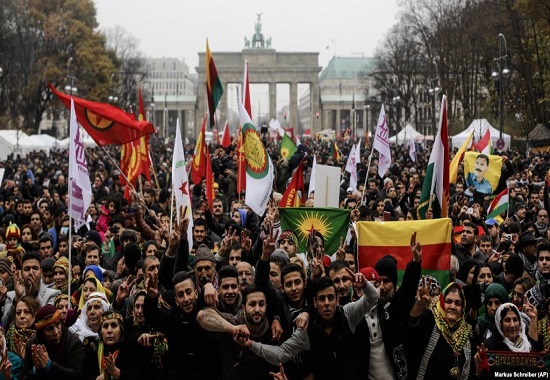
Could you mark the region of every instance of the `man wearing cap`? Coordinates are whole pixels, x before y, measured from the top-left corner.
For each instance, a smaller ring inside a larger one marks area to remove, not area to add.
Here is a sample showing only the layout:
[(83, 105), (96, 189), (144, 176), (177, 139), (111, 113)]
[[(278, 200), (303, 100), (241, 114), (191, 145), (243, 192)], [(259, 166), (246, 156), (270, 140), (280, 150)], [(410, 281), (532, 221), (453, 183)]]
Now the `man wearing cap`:
[(514, 205), (513, 210), (512, 220), (517, 223), (518, 223), (522, 228), (525, 221), (526, 213), (527, 213), (525, 204), (521, 202), (519, 202)]
[(531, 277), (535, 278), (535, 274), (537, 267), (537, 244), (540, 239), (536, 237), (533, 233), (525, 232), (520, 235), (515, 247), (516, 252), (522, 260), (525, 269)]
[(216, 271), (216, 261), (214, 256), (206, 245), (202, 244), (196, 250), (193, 263), (195, 278), (195, 284), (196, 288), (200, 294), (204, 289), (206, 284), (211, 284), (217, 291), (218, 285), (218, 275)]
[(37, 334), (27, 342), (26, 346), (24, 364), (22, 372), (22, 378), (29, 379), (80, 379), (84, 367), (85, 357), (84, 347), (78, 338), (73, 334), (67, 330), (61, 319), (60, 311), (53, 305), (46, 305), (39, 309), (36, 316), (35, 323)]
[(491, 238), (492, 249), (497, 251), (499, 244), (500, 246), (501, 239), (500, 235), (501, 229), (500, 231), (500, 226), (497, 220), (493, 218), (489, 218), (491, 219), (486, 220), (485, 224), (486, 224), (488, 233)]

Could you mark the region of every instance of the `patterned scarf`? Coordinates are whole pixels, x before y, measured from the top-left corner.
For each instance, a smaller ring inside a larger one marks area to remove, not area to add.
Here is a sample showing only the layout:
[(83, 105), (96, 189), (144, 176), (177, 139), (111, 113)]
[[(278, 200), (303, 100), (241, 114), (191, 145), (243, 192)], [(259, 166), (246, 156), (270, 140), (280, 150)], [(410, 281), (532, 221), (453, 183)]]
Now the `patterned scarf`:
[[(105, 366), (104, 344), (101, 340), (98, 345), (98, 349), (97, 353), (98, 357), (99, 371), (100, 374), (104, 374), (105, 379), (113, 379), (113, 377), (105, 374), (104, 372)], [(119, 351), (121, 349), (116, 349), (113, 353), (114, 359), (116, 363), (116, 358), (118, 357)]]
[(27, 341), (36, 336), (36, 329), (17, 329), (14, 321), (10, 326), (6, 334), (8, 350), (13, 352), (22, 358), (26, 357), (25, 356), (25, 348)]
[(467, 344), (472, 335), (472, 328), (465, 320), (462, 315), (458, 322), (452, 323), (445, 318), (445, 312), (443, 308), (445, 296), (448, 294), (451, 288), (458, 289), (463, 303), (462, 307), (464, 311), (466, 306), (464, 300), (464, 295), (460, 286), (456, 283), (451, 283), (440, 293), (440, 302), (432, 304), (431, 308), (435, 321), (437, 327), (440, 332), (453, 351), (455, 355), (458, 355)]

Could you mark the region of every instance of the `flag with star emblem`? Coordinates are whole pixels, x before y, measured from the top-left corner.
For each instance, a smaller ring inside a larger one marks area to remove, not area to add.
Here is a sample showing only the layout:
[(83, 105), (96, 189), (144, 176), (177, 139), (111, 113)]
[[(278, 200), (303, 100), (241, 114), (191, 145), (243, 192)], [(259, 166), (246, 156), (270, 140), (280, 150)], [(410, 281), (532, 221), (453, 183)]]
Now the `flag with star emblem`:
[[(172, 168), (172, 191), (176, 201), (176, 213), (178, 224), (184, 217), (189, 217), (190, 222), (189, 223), (187, 234), (189, 242), (192, 242), (192, 231), (193, 223), (188, 178), (181, 135), (180, 127), (178, 118), (177, 123)], [(184, 211), (186, 206), (187, 208), (186, 215), (179, 215), (182, 211), (182, 206)]]
[(314, 229), (322, 234), (324, 241), (326, 255), (332, 255), (338, 250), (340, 242), (340, 238), (345, 239), (348, 231), (350, 216), (350, 210), (335, 208), (297, 207), (299, 208), (289, 207), (285, 208), (279, 207), (279, 211), (281, 226), (282, 230), (291, 230), (295, 231), (298, 238), (298, 252), (306, 252), (308, 235)]

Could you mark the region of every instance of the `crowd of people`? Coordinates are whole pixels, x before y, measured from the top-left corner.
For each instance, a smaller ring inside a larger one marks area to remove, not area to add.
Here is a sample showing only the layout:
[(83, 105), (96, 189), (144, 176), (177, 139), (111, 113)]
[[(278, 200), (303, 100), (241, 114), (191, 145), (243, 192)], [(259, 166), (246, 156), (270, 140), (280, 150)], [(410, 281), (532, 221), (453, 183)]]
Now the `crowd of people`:
[[(504, 151), (499, 190), (509, 188), (510, 208), (497, 218), (485, 218), (491, 197), (467, 186), (462, 168), (452, 186), (448, 213), (454, 227), (448, 285), (422, 271), (423, 243), (411, 235), (409, 260), (400, 282), (396, 258), (388, 253), (372, 267), (361, 267), (357, 259), (356, 221), (415, 221), (430, 148), (418, 146), (414, 162), (406, 146), (392, 147), (393, 163), (384, 177), (378, 177), (376, 153), (369, 165), (370, 146), (363, 147), (357, 167), (359, 185), (352, 187), (344, 167), (353, 142), (347, 138), (338, 142), (341, 158), (333, 156), (328, 142), (308, 140), (288, 160), (279, 155), (277, 142), (266, 142), (277, 173), (269, 208), (259, 217), (245, 205), (246, 192), (237, 192), (238, 159), (234, 145), (226, 149), (211, 145), (215, 198), (210, 209), (205, 198), (205, 181), (191, 185), (193, 218), (176, 219), (171, 208), (171, 147), (153, 137), (150, 148), (152, 160), (151, 180), (143, 179), (127, 196), (119, 178), (119, 147), (86, 149), (93, 196), (85, 225), (75, 230), (68, 215), (68, 152), (35, 152), (26, 157), (12, 156), (0, 165), (5, 170), (0, 191), (0, 347), (0, 379), (317, 379), (491, 379), (497, 371), (547, 371), (545, 352), (550, 349), (550, 318), (547, 314), (550, 294), (549, 155)], [(277, 205), (297, 165), (303, 165), (305, 207), (313, 206), (314, 192), (307, 196), (314, 155), (317, 163), (341, 167), (339, 207), (350, 210), (350, 232), (335, 253), (325, 251), (325, 238), (319, 231), (310, 231), (305, 252), (299, 252), (297, 231), (282, 229)], [(186, 145), (186, 156), (190, 158), (194, 147)], [(186, 234), (192, 221), (192, 241)]]

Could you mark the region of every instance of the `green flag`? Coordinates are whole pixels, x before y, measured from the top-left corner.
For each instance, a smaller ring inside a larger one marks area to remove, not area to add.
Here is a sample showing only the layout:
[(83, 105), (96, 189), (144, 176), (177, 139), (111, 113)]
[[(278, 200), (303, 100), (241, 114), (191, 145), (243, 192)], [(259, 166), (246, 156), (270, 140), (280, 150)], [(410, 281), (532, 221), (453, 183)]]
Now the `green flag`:
[(298, 208), (279, 208), (279, 211), (282, 230), (291, 230), (295, 232), (298, 238), (298, 252), (306, 253), (308, 234), (313, 229), (320, 232), (324, 239), (325, 251), (326, 255), (332, 255), (338, 250), (341, 238), (345, 239), (348, 231), (350, 216), (350, 211), (345, 209), (331, 208), (300, 207)]
[(295, 144), (289, 136), (285, 133), (282, 138), (280, 145), (280, 153), (282, 157), (286, 159), (290, 159), (297, 149), (297, 148)]

